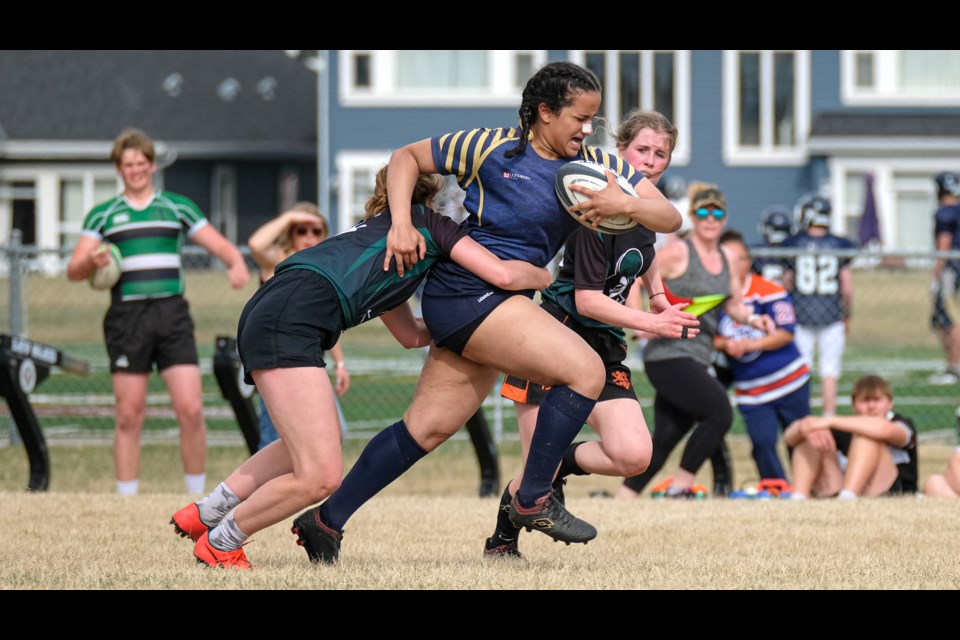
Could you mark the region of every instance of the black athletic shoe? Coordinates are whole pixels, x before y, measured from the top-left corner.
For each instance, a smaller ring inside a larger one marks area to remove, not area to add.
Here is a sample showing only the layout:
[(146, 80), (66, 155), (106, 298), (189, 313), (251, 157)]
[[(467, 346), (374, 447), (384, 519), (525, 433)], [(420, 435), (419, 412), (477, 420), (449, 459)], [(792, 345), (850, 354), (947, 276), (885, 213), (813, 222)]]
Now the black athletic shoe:
[(504, 542), (498, 537), (495, 536), (487, 539), (484, 548), (483, 554), (485, 558), (504, 558), (520, 560), (524, 559), (524, 557), (518, 548), (518, 539), (508, 542)]
[(565, 477), (562, 478), (558, 476), (552, 484), (552, 490), (554, 497), (561, 505), (565, 506), (565, 495), (564, 488), (567, 482)]
[(569, 513), (562, 504), (558, 502), (552, 492), (537, 500), (533, 508), (523, 508), (515, 495), (511, 504), (510, 519), (515, 525), (524, 527), (529, 531), (536, 529), (557, 541), (562, 541), (568, 544), (573, 543), (586, 543), (596, 537), (598, 531), (591, 524), (576, 517)]
[(292, 533), (298, 536), (297, 544), (306, 550), (312, 563), (336, 564), (339, 558), (342, 535), (325, 524), (320, 517), (320, 508), (316, 507), (305, 512), (296, 518), (293, 522)]

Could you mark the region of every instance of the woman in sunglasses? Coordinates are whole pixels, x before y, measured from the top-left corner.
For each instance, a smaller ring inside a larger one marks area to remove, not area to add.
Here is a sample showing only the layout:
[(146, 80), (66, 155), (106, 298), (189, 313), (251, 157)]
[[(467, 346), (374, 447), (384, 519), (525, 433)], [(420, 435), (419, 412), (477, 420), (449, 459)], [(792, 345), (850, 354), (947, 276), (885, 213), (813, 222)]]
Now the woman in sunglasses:
[[(709, 372), (713, 350), (713, 337), (717, 329), (719, 310), (715, 309), (700, 316), (699, 332), (693, 339), (679, 340), (658, 337), (651, 340), (644, 350), (645, 371), (655, 389), (653, 447), (652, 459), (645, 473), (625, 479), (621, 495), (637, 495), (662, 468), (671, 452), (694, 426), (676, 471), (662, 489), (666, 497), (704, 497), (706, 490), (694, 484), (696, 474), (701, 466), (717, 449), (732, 424), (733, 414), (725, 389)], [(675, 295), (686, 298), (725, 293), (729, 297), (722, 306), (727, 314), (739, 323), (772, 333), (776, 328), (771, 318), (755, 314), (742, 302), (740, 278), (731, 270), (718, 242), (728, 217), (725, 196), (715, 185), (706, 185), (691, 194), (689, 215), (693, 223), (692, 231), (684, 241), (672, 243), (658, 251), (656, 260), (665, 286)]]
[[(295, 253), (321, 243), (329, 237), (328, 223), (316, 204), (309, 202), (298, 202), (288, 210), (259, 227), (250, 237), (247, 244), (260, 269), (260, 284), (273, 277), (276, 266), (281, 262)], [(335, 364), (336, 382), (334, 388), (337, 397), (343, 396), (349, 389), (350, 377), (342, 348), (338, 343), (329, 350)], [(278, 433), (261, 397), (260, 406), (259, 450), (278, 439)], [(337, 408), (341, 429), (345, 428), (345, 420), (339, 402)]]

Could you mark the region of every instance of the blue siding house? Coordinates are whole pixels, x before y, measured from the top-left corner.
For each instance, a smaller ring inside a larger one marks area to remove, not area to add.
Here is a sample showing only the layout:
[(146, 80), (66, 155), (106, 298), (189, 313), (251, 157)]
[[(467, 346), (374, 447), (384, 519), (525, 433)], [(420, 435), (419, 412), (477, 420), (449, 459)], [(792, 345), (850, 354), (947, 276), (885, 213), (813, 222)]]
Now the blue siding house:
[[(477, 51), (455, 50), (340, 50), (325, 52), (326, 64), (320, 75), (320, 96), (326, 91), (330, 109), (320, 112), (321, 131), (329, 126), (330, 210), (335, 227), (346, 228), (360, 215), (375, 173), (395, 147), (430, 136), (477, 126), (511, 126), (516, 124), (520, 90), (532, 71), (547, 61), (572, 60), (597, 72), (605, 88), (601, 114), (609, 130), (615, 130), (622, 114), (636, 107), (661, 110), (681, 130), (678, 148), (664, 182), (681, 187), (693, 181), (715, 182), (727, 193), (732, 226), (756, 240), (758, 215), (770, 204), (792, 205), (811, 191), (829, 196), (834, 204), (834, 232), (857, 239), (867, 174), (872, 174), (884, 248), (929, 250), (932, 246), (932, 212), (935, 206), (933, 175), (944, 170), (960, 171), (960, 51), (832, 50), (675, 50), (547, 50)], [(611, 140), (598, 138), (594, 143), (610, 148)], [(321, 184), (326, 172), (320, 159)]]

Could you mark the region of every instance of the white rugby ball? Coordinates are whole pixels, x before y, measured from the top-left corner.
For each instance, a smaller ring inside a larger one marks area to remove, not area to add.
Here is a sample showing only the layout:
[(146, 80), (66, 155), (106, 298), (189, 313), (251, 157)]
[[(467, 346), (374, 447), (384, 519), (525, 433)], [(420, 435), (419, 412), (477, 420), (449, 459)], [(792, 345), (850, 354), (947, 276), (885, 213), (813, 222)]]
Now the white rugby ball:
[(110, 255), (110, 261), (105, 265), (97, 269), (90, 274), (88, 281), (92, 288), (98, 290), (108, 290), (115, 286), (120, 279), (122, 271), (122, 256), (120, 250), (115, 244), (107, 243), (106, 245), (102, 245), (99, 251), (107, 251)]
[[(571, 189), (574, 184), (597, 191), (607, 187), (606, 168), (600, 164), (587, 161), (572, 161), (562, 166), (556, 176), (555, 188), (559, 201), (568, 213), (587, 227), (594, 228), (591, 223), (581, 220), (581, 212), (572, 212), (571, 208), (589, 199), (589, 197)], [(637, 222), (624, 214), (603, 219), (595, 229), (601, 232), (612, 234), (624, 233), (637, 226)], [(615, 171), (611, 171), (622, 191), (637, 198), (637, 193), (628, 180)]]

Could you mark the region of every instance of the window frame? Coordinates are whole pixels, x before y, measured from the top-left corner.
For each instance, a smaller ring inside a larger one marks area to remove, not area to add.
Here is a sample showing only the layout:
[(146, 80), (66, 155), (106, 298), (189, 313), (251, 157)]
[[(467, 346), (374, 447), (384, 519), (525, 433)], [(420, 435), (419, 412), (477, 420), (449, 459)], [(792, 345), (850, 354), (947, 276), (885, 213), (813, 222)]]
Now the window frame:
[[(732, 166), (802, 166), (808, 162), (807, 145), (811, 119), (811, 69), (810, 50), (724, 50), (722, 58), (723, 104), (723, 152), (725, 164)], [(788, 147), (778, 147), (773, 144), (773, 54), (789, 52), (794, 54), (794, 83), (795, 145)], [(744, 147), (740, 145), (740, 100), (739, 60), (742, 53), (760, 53), (761, 93), (761, 144), (756, 147)]]
[[(481, 89), (453, 92), (441, 89), (432, 89), (401, 92), (396, 86), (396, 59), (398, 50), (338, 50), (338, 72), (339, 98), (341, 106), (352, 107), (516, 107), (519, 103), (523, 86), (527, 79), (516, 79), (516, 58), (518, 54), (529, 54), (533, 56), (533, 70), (537, 69), (547, 62), (547, 50), (488, 50), (488, 84)], [(370, 55), (371, 88), (358, 87), (354, 84), (352, 71), (356, 55)]]
[(619, 102), (619, 54), (623, 52), (633, 52), (641, 54), (641, 109), (653, 110), (653, 77), (654, 53), (674, 53), (674, 124), (679, 133), (676, 147), (671, 158), (671, 167), (686, 166), (691, 162), (692, 137), (691, 118), (691, 50), (570, 50), (570, 61), (582, 66), (586, 64), (587, 51), (603, 51), (608, 77), (617, 79), (617, 83), (610, 83), (605, 90), (601, 115), (607, 120), (610, 130), (609, 141), (609, 150), (615, 152), (615, 142), (613, 138), (624, 114), (617, 113)]
[[(960, 106), (960, 87), (955, 93), (938, 95), (920, 94), (910, 94), (908, 90), (898, 86), (897, 71), (900, 50), (840, 50), (841, 103), (846, 106), (906, 106), (953, 107)], [(874, 54), (874, 82), (872, 90), (866, 90), (856, 85), (856, 63), (857, 55), (865, 53)]]

